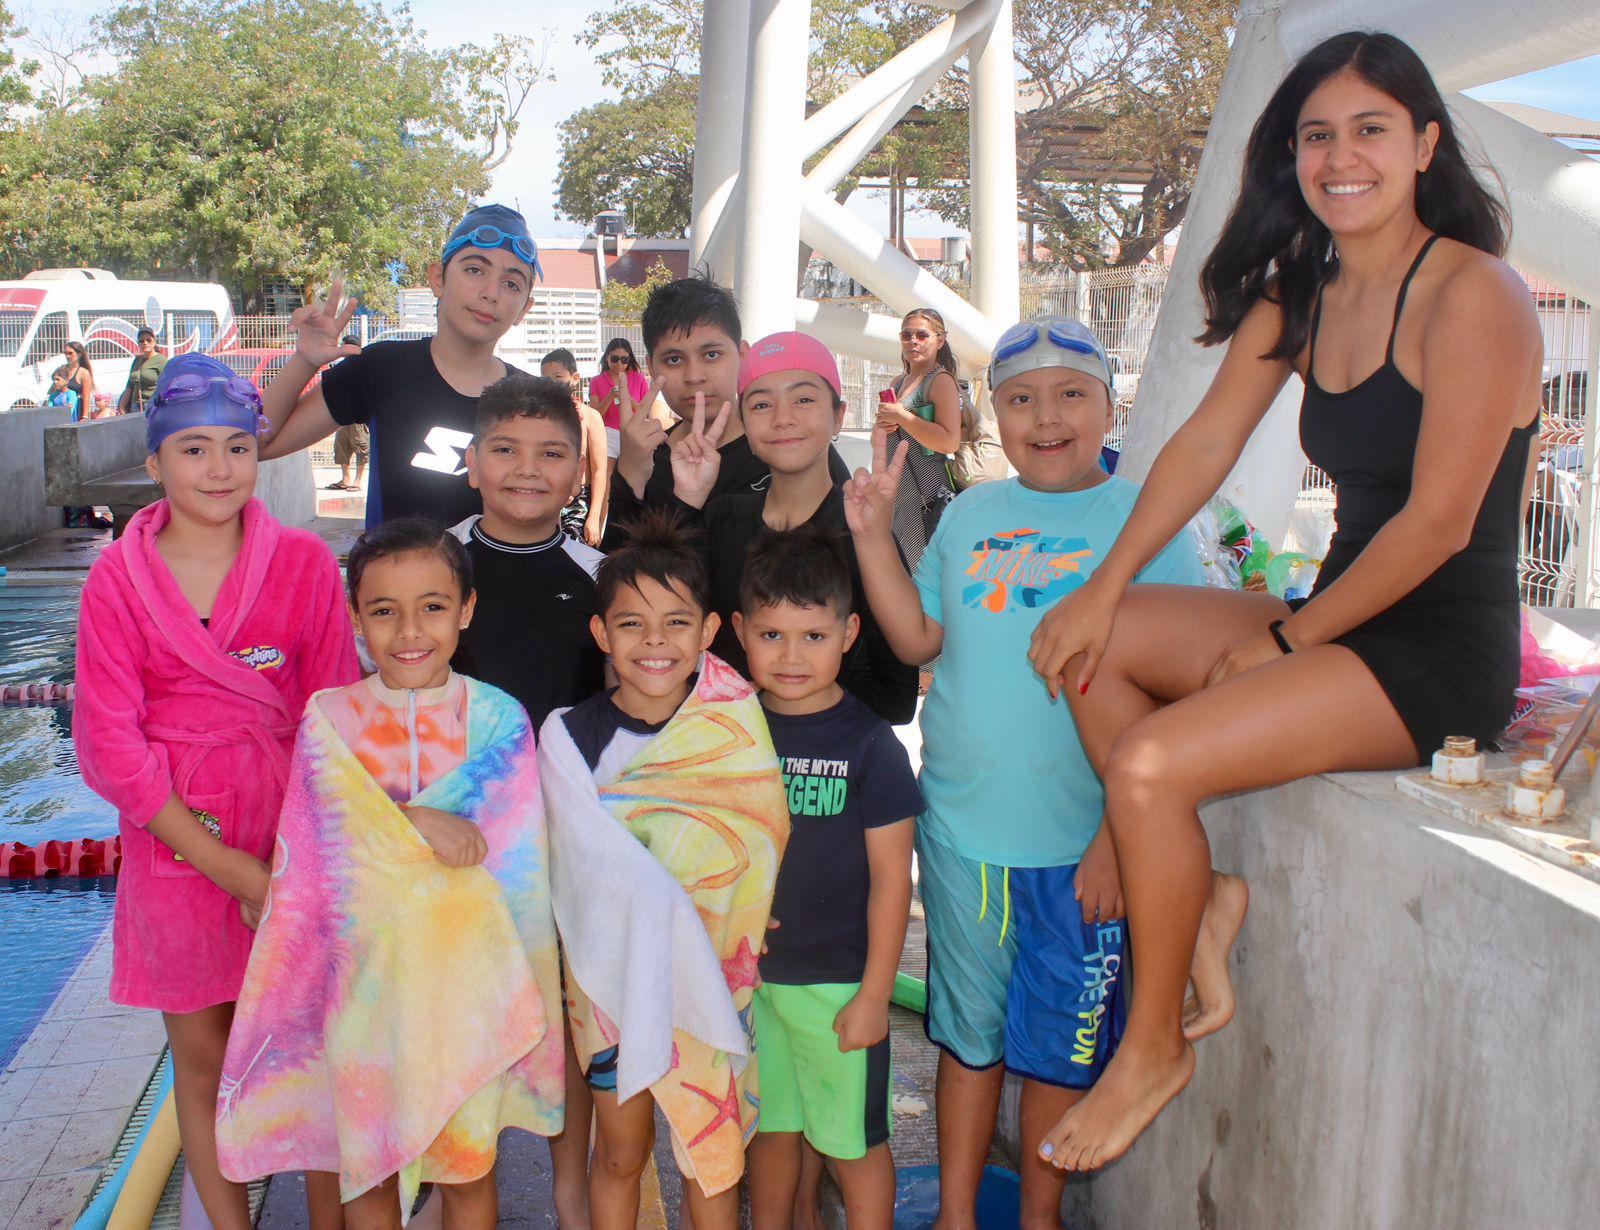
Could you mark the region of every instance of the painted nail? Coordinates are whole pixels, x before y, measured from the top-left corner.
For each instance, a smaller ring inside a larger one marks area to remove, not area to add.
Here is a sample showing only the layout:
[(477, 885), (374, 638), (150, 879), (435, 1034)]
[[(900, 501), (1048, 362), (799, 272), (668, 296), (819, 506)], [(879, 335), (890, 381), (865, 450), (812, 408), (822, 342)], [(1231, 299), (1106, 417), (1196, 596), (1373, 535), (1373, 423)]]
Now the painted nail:
[(1081, 683), (1079, 690), (1081, 696), (1087, 693), (1089, 685), (1088, 683)]
[(1043, 1157), (1048, 1158), (1053, 1157), (1054, 1149), (1052, 1142), (1046, 1141), (1040, 1147), (1040, 1152)]

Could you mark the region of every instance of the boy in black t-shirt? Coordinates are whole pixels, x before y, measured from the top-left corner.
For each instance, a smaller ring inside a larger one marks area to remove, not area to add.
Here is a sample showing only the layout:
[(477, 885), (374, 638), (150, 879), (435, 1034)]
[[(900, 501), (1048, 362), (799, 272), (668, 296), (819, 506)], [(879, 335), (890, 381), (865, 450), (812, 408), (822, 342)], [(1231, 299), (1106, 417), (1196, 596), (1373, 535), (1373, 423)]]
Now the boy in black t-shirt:
[[(341, 341), (357, 303), (344, 297), (343, 275), (334, 277), (327, 298), (301, 307), (291, 319), (297, 334), (295, 353), (264, 391), (264, 412), (275, 428), (260, 450), (263, 460), (289, 455), (330, 435), (340, 426), (366, 422), (371, 430), (371, 476), (365, 513), (368, 528), (396, 516), (427, 515), (450, 525), (476, 511), (477, 500), (465, 480), (464, 452), (471, 440), (477, 400), (484, 388), (515, 370), (494, 355), (497, 343), (525, 316), (539, 269), (536, 248), (521, 214), (498, 204), (472, 209), (453, 230), (427, 276), (438, 301), (436, 333), (423, 339), (375, 343), (364, 350)], [(319, 369), (342, 357), (346, 360), (327, 370), (317, 388), (303, 391)]]
[(763, 1099), (758, 1134), (748, 1151), (754, 1230), (790, 1230), (802, 1166), (801, 1138), (833, 1161), (852, 1230), (890, 1225), (896, 1181), (890, 1149), (890, 1068), (888, 1006), (907, 927), (914, 818), (924, 807), (906, 752), (889, 725), (838, 684), (841, 659), (858, 633), (849, 567), (840, 537), (814, 525), (764, 533), (750, 550), (734, 624), (761, 697), (787, 789), (792, 828), (776, 885), (767, 951), (760, 961), (754, 1013)]
[[(558, 520), (579, 473), (580, 423), (565, 384), (516, 372), (488, 386), (477, 400), (472, 440), (466, 449), (467, 482), (481, 495), (483, 511), (453, 527), (472, 560), (477, 601), (472, 624), (462, 632), (453, 668), (506, 691), (525, 707), (536, 731), (552, 710), (577, 704), (604, 689), (604, 659), (588, 628), (599, 607), (594, 579), (602, 554), (568, 537)], [(566, 1117), (564, 1132), (550, 1139), (555, 1199), (560, 1226), (588, 1225), (587, 1164), (592, 1099), (568, 1039)]]

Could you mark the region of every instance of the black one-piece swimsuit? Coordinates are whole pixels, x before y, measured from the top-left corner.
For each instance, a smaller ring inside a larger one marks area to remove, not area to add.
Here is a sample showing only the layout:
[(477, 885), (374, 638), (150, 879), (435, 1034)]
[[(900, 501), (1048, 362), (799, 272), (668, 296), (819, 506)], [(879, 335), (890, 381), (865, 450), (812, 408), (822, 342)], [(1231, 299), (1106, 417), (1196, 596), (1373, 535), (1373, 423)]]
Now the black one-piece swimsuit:
[[(1511, 715), (1520, 669), (1520, 625), (1517, 569), (1522, 487), (1535, 423), (1512, 430), (1482, 501), (1468, 545), (1392, 606), (1332, 642), (1353, 650), (1381, 684), (1414, 741), (1420, 763), (1426, 761), (1448, 735), (1471, 735), (1483, 744), (1497, 735)], [(1301, 445), (1308, 458), (1328, 474), (1336, 486), (1335, 531), (1311, 598), (1333, 583), (1408, 500), (1422, 417), (1423, 395), (1406, 381), (1394, 364), (1394, 339), (1411, 281), (1438, 236), (1434, 234), (1421, 248), (1400, 286), (1384, 365), (1346, 393), (1327, 393), (1316, 381), (1314, 359), (1322, 299), (1314, 307), (1300, 428)]]

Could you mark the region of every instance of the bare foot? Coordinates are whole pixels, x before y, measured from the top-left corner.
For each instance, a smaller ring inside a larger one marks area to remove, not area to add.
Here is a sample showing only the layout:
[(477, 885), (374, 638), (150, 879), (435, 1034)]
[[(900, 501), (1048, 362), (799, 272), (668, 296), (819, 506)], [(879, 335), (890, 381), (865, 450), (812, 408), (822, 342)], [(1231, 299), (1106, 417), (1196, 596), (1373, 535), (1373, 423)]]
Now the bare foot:
[(793, 1217), (792, 1226), (793, 1230), (826, 1230), (826, 1226), (820, 1215), (819, 1207), (814, 1203), (807, 1207), (796, 1206)]
[(1184, 1002), (1183, 1034), (1191, 1043), (1217, 1032), (1230, 1023), (1235, 1011), (1235, 996), (1228, 968), (1229, 955), (1248, 909), (1248, 886), (1242, 878), (1213, 871), (1210, 893), (1202, 919), (1190, 972), (1195, 994)]
[(1177, 1052), (1143, 1054), (1123, 1045), (1086, 1097), (1067, 1112), (1039, 1145), (1040, 1157), (1061, 1169), (1086, 1171), (1098, 1168), (1121, 1156), (1193, 1076), (1195, 1061), (1193, 1049), (1186, 1041)]

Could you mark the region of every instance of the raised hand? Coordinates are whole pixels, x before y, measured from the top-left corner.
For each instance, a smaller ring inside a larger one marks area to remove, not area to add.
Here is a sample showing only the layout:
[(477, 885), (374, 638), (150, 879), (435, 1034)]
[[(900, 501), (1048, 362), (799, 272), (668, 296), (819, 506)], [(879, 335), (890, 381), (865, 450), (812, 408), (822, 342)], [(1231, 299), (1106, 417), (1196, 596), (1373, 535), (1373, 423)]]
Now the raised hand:
[(353, 296), (346, 299), (344, 273), (335, 273), (324, 299), (315, 299), (293, 312), (290, 323), (297, 335), (296, 354), (317, 369), (340, 358), (360, 354), (360, 346), (342, 344), (342, 339), (359, 302)]
[(627, 391), (625, 380), (617, 385), (619, 413), (619, 451), (616, 472), (641, 499), (653, 468), (653, 457), (657, 448), (667, 441), (667, 435), (652, 412), (665, 378), (658, 376), (651, 384), (649, 394), (636, 406)]
[(690, 430), (672, 446), (671, 459), (675, 494), (684, 503), (697, 508), (704, 507), (714, 486), (720, 467), (719, 446), (731, 414), (732, 404), (724, 401), (714, 421), (707, 428), (705, 395), (697, 392)]
[(902, 480), (909, 446), (904, 440), (897, 447), (891, 460), (887, 455), (887, 433), (878, 429), (872, 433), (872, 468), (859, 470), (843, 488), (846, 522), (852, 533), (857, 535), (888, 534), (892, 528), (894, 503)]

